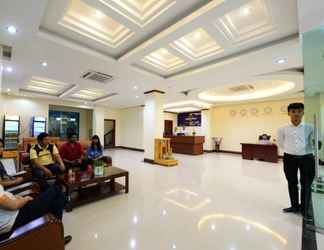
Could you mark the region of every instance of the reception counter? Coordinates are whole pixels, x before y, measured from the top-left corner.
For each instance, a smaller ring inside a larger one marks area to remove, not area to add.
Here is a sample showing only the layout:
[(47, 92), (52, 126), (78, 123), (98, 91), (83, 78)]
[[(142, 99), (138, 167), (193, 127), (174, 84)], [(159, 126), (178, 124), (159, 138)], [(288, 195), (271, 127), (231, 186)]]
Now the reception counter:
[(198, 155), (203, 154), (203, 144), (205, 140), (205, 136), (175, 136), (171, 137), (171, 146), (172, 150), (174, 153), (178, 153), (194, 155)]

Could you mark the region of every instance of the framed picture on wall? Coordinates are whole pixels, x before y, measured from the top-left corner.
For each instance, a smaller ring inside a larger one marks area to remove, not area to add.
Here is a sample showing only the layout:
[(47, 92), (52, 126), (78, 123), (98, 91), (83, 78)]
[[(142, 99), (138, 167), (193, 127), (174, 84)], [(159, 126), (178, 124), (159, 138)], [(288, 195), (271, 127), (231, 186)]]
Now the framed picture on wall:
[(179, 113), (177, 117), (177, 119), (178, 127), (182, 127), (186, 126), (191, 127), (196, 127), (201, 126), (201, 112), (199, 111), (200, 112), (195, 112)]

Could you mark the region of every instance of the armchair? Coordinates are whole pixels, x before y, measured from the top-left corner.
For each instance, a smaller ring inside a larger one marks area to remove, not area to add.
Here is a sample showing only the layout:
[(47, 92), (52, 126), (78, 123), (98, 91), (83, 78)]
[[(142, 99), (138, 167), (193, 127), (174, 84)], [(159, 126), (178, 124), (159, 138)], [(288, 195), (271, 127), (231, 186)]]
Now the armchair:
[(37, 219), (24, 226), (19, 228), (12, 233), (8, 238), (0, 240), (0, 250), (22, 250), (26, 249), (31, 250), (64, 250), (64, 245), (63, 226), (61, 221), (57, 220), (54, 216), (50, 215), (45, 216)]

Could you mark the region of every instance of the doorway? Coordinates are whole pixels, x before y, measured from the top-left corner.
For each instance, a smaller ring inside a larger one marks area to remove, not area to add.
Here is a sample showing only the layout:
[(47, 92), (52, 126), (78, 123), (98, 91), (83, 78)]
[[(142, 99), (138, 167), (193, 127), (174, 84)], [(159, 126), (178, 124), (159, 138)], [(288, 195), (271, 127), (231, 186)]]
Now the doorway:
[(173, 136), (173, 121), (171, 120), (165, 120), (164, 123), (164, 137), (168, 138)]
[(105, 119), (104, 122), (104, 147), (105, 149), (110, 148), (114, 148), (115, 146), (115, 127), (116, 121), (114, 120), (109, 119)]

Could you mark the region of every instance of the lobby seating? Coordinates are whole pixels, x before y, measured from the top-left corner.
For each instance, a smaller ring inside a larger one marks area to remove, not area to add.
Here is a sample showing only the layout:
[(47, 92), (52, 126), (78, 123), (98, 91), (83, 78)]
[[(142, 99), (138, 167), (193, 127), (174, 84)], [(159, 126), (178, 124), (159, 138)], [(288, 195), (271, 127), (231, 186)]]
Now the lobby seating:
[[(19, 163), (18, 165), (19, 167), (19, 171), (25, 171), (27, 172), (29, 176), (31, 176), (30, 161), (29, 157), (28, 148), (37, 143), (37, 138), (33, 137), (25, 137), (27, 138), (23, 138), (22, 142), (19, 146), (19, 155), (18, 159)], [(57, 137), (49, 137), (50, 141), (50, 143), (52, 143), (56, 145), (58, 149), (62, 144), (66, 142), (67, 141), (61, 140)], [(90, 140), (80, 140), (79, 142), (81, 145), (84, 151), (86, 151), (91, 142)], [(105, 156), (106, 161), (105, 161), (108, 166), (112, 166), (112, 161), (111, 157), (107, 156)]]
[(47, 215), (37, 219), (21, 227), (16, 230), (7, 238), (0, 241), (0, 250), (20, 250), (24, 249), (33, 250), (64, 250), (64, 246), (63, 227), (62, 222), (57, 219), (52, 215)]

